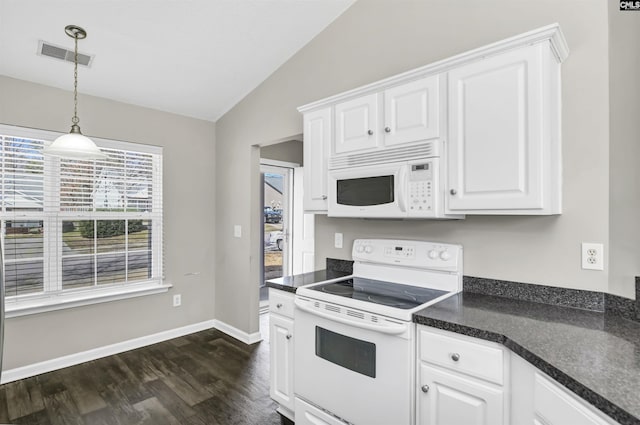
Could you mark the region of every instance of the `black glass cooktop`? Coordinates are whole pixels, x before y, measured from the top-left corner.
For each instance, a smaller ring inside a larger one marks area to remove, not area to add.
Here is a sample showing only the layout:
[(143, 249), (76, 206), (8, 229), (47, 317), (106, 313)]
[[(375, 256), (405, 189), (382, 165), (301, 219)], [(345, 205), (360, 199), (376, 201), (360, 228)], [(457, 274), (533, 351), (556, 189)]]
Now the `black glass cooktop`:
[(447, 293), (446, 291), (399, 284), (362, 278), (355, 277), (340, 281), (323, 284), (311, 287), (310, 289), (335, 295), (378, 304), (401, 309), (410, 309), (426, 303)]

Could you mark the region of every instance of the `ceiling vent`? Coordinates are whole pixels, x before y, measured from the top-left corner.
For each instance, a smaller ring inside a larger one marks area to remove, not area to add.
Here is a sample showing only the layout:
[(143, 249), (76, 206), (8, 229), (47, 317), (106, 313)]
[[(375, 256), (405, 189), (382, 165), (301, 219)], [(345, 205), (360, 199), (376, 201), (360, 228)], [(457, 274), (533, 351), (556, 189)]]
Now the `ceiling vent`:
[[(74, 51), (40, 40), (39, 42), (37, 54), (42, 56), (46, 56), (74, 63)], [(89, 55), (78, 52), (78, 64), (83, 66), (90, 67), (94, 57), (94, 55)]]

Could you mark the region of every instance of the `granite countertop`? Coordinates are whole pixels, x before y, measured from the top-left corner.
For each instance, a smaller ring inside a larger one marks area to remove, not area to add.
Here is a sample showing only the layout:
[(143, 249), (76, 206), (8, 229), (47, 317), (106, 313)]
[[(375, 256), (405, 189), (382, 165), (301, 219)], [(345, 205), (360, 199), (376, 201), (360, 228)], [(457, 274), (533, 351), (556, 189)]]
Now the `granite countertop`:
[(287, 276), (279, 278), (270, 279), (266, 281), (266, 286), (273, 288), (295, 293), (298, 287), (314, 283), (351, 275), (351, 273), (347, 271), (329, 270), (320, 270), (312, 272), (297, 275)]
[(463, 292), (418, 312), (414, 316), (414, 322), (502, 344), (620, 423), (640, 425), (640, 323), (609, 314), (487, 295)]

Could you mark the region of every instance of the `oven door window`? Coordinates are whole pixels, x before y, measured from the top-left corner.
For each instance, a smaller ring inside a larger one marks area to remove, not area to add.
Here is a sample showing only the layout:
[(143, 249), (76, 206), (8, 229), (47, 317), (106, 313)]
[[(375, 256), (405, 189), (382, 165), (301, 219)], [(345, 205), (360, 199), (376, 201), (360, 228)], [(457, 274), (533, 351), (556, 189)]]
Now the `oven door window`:
[(376, 377), (376, 344), (369, 342), (360, 340), (333, 332), (320, 327), (316, 326), (316, 355), (328, 361), (355, 372), (374, 378)]
[(394, 175), (372, 177), (337, 180), (337, 204), (351, 206), (367, 206), (388, 204), (394, 202)]

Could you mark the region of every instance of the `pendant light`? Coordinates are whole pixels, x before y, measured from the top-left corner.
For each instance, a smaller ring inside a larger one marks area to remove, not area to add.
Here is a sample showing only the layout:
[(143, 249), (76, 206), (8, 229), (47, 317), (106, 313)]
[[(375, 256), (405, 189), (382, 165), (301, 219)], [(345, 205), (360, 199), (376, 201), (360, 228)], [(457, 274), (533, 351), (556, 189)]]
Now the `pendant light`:
[(86, 38), (87, 34), (85, 30), (80, 27), (73, 25), (69, 25), (65, 27), (65, 33), (75, 40), (74, 73), (74, 115), (72, 119), (72, 124), (70, 132), (59, 137), (49, 146), (43, 150), (43, 154), (48, 155), (78, 159), (90, 160), (91, 159), (104, 159), (108, 156), (101, 151), (92, 140), (82, 134), (79, 125), (79, 119), (77, 115), (77, 102), (78, 48), (78, 40)]

